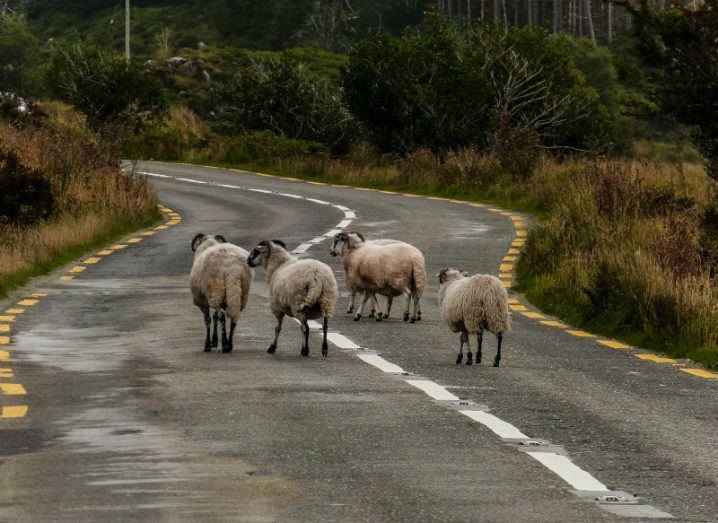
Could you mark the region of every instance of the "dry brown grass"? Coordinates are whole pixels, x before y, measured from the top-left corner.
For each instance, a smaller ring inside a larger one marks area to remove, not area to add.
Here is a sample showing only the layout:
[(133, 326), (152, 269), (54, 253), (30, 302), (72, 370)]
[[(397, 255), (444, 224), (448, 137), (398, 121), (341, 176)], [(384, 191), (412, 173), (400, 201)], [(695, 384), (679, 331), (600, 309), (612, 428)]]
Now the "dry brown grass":
[(119, 168), (120, 162), (119, 148), (91, 134), (82, 127), (82, 119), (71, 111), (55, 108), (57, 111), (44, 111), (50, 116), (40, 124), (17, 127), (0, 122), (0, 147), (17, 155), (24, 166), (40, 172), (51, 184), (55, 204), (52, 215), (48, 220), (26, 227), (0, 222), (0, 295), (20, 284), (28, 277), (49, 270), (58, 264), (80, 254), (84, 249), (148, 223), (157, 217), (157, 201), (153, 190), (145, 180), (135, 175), (122, 173)]

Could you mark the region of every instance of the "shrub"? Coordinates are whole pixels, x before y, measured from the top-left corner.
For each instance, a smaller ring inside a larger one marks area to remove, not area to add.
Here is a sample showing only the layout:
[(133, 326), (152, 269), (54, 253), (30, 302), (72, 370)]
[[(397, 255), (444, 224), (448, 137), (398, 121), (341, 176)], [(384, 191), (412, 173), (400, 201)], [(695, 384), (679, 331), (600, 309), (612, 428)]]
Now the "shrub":
[(24, 226), (32, 225), (39, 221), (47, 218), (52, 214), (54, 207), (54, 199), (50, 184), (40, 172), (23, 166), (15, 153), (0, 151), (0, 187), (4, 188), (0, 194), (0, 225), (5, 224)]
[(93, 129), (98, 130), (118, 126), (138, 130), (161, 118), (166, 110), (167, 104), (166, 95), (162, 86), (153, 74), (137, 63), (127, 61), (115, 51), (102, 48), (76, 45), (69, 47), (61, 47), (56, 50), (52, 58), (47, 75), (48, 85), (57, 97), (74, 106), (86, 115), (88, 123)]

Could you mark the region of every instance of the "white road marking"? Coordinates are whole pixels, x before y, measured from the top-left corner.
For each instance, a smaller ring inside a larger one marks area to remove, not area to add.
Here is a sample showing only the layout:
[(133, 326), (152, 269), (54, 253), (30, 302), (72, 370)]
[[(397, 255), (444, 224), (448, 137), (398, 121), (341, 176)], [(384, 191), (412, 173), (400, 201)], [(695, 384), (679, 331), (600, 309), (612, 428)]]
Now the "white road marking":
[(327, 238), (325, 237), (316, 237), (312, 239), (307, 243), (311, 243), (316, 244), (324, 242)]
[(605, 491), (609, 490), (606, 486), (599, 481), (590, 474), (577, 466), (571, 460), (565, 456), (553, 453), (545, 452), (526, 452), (531, 456), (555, 473), (576, 490), (601, 491)]
[[(577, 466), (566, 456), (548, 452), (525, 452), (560, 477), (577, 491), (608, 491), (607, 487), (586, 471)], [(474, 410), (459, 410), (460, 413), (485, 426), (502, 438), (529, 439), (518, 428), (487, 412)], [(456, 401), (460, 399), (443, 387), (430, 380), (424, 379), (405, 379), (404, 381), (421, 390), (434, 399), (440, 401)], [(401, 373), (405, 372), (402, 368), (375, 354), (357, 352), (356, 356), (363, 361), (378, 368), (386, 373)], [(347, 227), (356, 214), (347, 207), (294, 194), (266, 191), (272, 194), (330, 205), (345, 212)], [(327, 340), (340, 349), (360, 349), (361, 347), (342, 334), (333, 332), (327, 334)], [(215, 184), (207, 182), (147, 172), (139, 173), (162, 178), (173, 178), (177, 180), (261, 192), (265, 191), (237, 186)], [(301, 244), (295, 251), (303, 247), (305, 251), (314, 244), (320, 243), (325, 238), (317, 237), (307, 243)], [(314, 330), (321, 329), (320, 323), (310, 319), (308, 326)], [(640, 505), (648, 509), (652, 509), (664, 515), (663, 518), (672, 516), (649, 505)], [(342, 231), (334, 229), (324, 234), (324, 237), (332, 237)]]
[(515, 438), (528, 439), (528, 437), (517, 428), (509, 423), (502, 420), (487, 412), (475, 410), (459, 410), (460, 413), (482, 424), (488, 428), (498, 436), (502, 438)]
[(341, 229), (348, 227), (351, 223), (353, 221), (349, 219), (345, 219), (338, 224), (337, 223), (336, 228)]
[(412, 379), (404, 381), (421, 390), (431, 397), (436, 400), (459, 400), (459, 398), (441, 386), (432, 381), (424, 379)]
[[(250, 189), (251, 191), (266, 194), (272, 194), (273, 192), (269, 190), (259, 189)], [(232, 187), (228, 185), (224, 187)]]
[(386, 373), (398, 373), (400, 374), (405, 372), (402, 368), (386, 360), (380, 356), (376, 354), (372, 354), (357, 354), (357, 357), (363, 361), (378, 368)]
[(341, 334), (333, 332), (330, 332), (327, 337), (330, 342), (335, 345), (339, 348), (344, 349), (360, 349), (361, 347), (348, 338)]
[(313, 246), (313, 244), (309, 243), (303, 243), (296, 247), (292, 252), (296, 253), (300, 253), (304, 252)]

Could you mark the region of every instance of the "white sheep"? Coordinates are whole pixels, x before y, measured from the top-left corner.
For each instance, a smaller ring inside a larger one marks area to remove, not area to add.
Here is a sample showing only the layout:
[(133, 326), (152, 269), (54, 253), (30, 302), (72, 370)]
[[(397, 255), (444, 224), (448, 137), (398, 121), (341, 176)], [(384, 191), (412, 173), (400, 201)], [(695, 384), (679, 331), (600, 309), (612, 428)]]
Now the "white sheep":
[[(352, 232), (340, 233), (335, 236), (330, 252), (331, 256), (336, 256), (340, 253), (337, 249), (338, 243), (341, 241), (349, 242), (353, 241), (357, 238), (361, 239), (365, 243), (382, 245), (396, 243), (400, 243), (396, 240), (388, 239), (366, 240), (361, 233), (354, 231)], [(349, 278), (349, 261), (350, 257), (344, 257), (342, 261), (345, 277), (345, 281), (349, 290), (350, 300), (347, 312), (349, 314), (354, 313), (355, 302), (355, 298), (361, 289), (354, 289)], [(377, 299), (375, 294), (371, 294), (372, 306), (369, 316), (374, 317), (378, 307)], [(393, 296), (387, 296), (387, 310), (384, 316), (385, 318), (389, 317)], [(382, 320), (382, 313), (378, 312), (376, 318), (377, 322)]]
[(267, 352), (275, 353), (285, 314), (300, 320), (303, 337), (301, 352), (302, 356), (309, 356), (309, 328), (307, 320), (323, 318), (323, 333), (322, 356), (326, 357), (328, 352), (327, 335), (328, 321), (333, 315), (338, 295), (338, 286), (332, 271), (326, 264), (314, 259), (299, 259), (289, 254), (284, 243), (278, 240), (264, 240), (259, 243), (248, 257), (247, 262), (250, 267), (263, 266), (268, 280), (270, 309), (277, 319), (277, 325), (275, 329), (275, 337)]
[[(351, 292), (364, 291), (364, 298), (355, 316), (355, 321), (360, 319), (366, 302), (377, 294), (387, 296), (387, 317), (389, 313), (393, 297), (404, 295), (407, 299), (404, 314), (404, 321), (421, 321), (420, 299), (426, 285), (426, 272), (423, 254), (413, 246), (407, 243), (394, 240), (380, 240), (366, 241), (361, 233), (351, 232), (343, 232), (336, 235), (330, 253), (335, 256), (340, 253), (347, 277), (347, 284)], [(409, 313), (412, 300), (414, 304), (414, 311), (410, 320)], [(376, 318), (381, 321), (381, 312)]]
[[(253, 272), (246, 263), (247, 251), (226, 241), (222, 235), (207, 235), (199, 232), (192, 241), (191, 247), (195, 254), (189, 281), (194, 303), (200, 308), (204, 316), (206, 331), (205, 345), (204, 349), (207, 353), (218, 346), (218, 322), (222, 328), (222, 352), (229, 353), (233, 348), (233, 334), (241, 312), (246, 308), (253, 276)], [(212, 337), (210, 337), (210, 309), (214, 309), (214, 324)], [(226, 335), (225, 313), (231, 320), (229, 336)]]
[(441, 270), (438, 276), (440, 285), (438, 297), (442, 316), (452, 332), (460, 332), (460, 350), (455, 363), (460, 364), (463, 358), (463, 347), (466, 343), (468, 351), (466, 365), (472, 365), (472, 354), (470, 349), (469, 334), (477, 334), (476, 364), (480, 363), (482, 356), (482, 340), (484, 330), (494, 333), (497, 337), (498, 345), (493, 367), (499, 367), (503, 335), (510, 330), (510, 315), (508, 305), (508, 297), (506, 289), (500, 280), (493, 276), (480, 274), (469, 277), (459, 269), (447, 268)]

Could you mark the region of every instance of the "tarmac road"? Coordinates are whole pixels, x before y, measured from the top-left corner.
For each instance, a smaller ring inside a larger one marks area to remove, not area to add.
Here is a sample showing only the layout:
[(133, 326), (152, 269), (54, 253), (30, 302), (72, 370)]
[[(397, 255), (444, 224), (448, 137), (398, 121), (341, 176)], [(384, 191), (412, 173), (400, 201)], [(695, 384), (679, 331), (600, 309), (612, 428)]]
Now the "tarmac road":
[[(496, 340), (487, 334), (482, 365), (454, 365), (459, 342), (438, 317), (436, 273), (445, 265), (497, 275), (518, 230), (508, 215), (467, 204), (323, 185), (186, 165), (146, 163), (139, 168), (151, 174), (163, 205), (181, 217), (118, 250), (110, 249), (36, 282), (1, 305), (0, 319), (10, 326), (0, 353), (0, 381), (20, 386), (2, 388), (0, 430), (0, 521), (192, 520), (301, 521), (621, 521), (673, 517), (680, 521), (718, 521), (718, 380), (689, 373), (642, 350), (612, 348), (563, 326), (546, 325), (517, 293), (512, 332), (506, 336), (501, 368), (491, 368)], [(275, 320), (268, 311), (264, 273), (257, 269), (248, 308), (239, 322), (233, 354), (203, 353), (204, 326), (199, 310), (192, 305), (187, 279), (192, 262), (190, 241), (197, 232), (218, 233), (249, 250), (262, 238), (279, 238), (334, 267), (342, 294), (346, 289), (339, 259), (329, 257), (330, 239), (315, 243), (339, 225), (360, 230), (369, 238), (388, 237), (409, 241), (425, 253), (430, 279), (423, 301), (423, 321), (413, 325), (402, 322), (400, 299), (388, 321), (352, 320), (344, 293), (329, 328), (336, 333), (327, 358), (320, 358), (320, 335), (312, 334), (310, 358), (301, 358), (299, 325), (287, 320), (276, 355), (267, 355)]]

